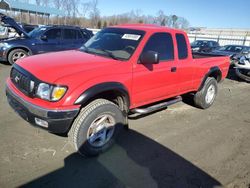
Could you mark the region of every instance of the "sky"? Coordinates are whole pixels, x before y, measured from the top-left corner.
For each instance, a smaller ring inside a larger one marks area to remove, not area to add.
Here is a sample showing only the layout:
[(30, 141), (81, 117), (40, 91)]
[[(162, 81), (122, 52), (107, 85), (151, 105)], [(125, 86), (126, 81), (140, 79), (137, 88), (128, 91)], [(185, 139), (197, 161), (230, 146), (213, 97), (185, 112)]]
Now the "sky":
[(186, 18), (189, 22), (191, 26), (196, 27), (221, 28), (250, 28), (250, 0), (186, 0), (98, 0), (98, 7), (102, 16), (107, 16), (129, 12), (132, 10), (140, 9), (144, 15), (156, 15), (160, 9), (164, 11), (166, 15), (172, 15), (174, 14)]

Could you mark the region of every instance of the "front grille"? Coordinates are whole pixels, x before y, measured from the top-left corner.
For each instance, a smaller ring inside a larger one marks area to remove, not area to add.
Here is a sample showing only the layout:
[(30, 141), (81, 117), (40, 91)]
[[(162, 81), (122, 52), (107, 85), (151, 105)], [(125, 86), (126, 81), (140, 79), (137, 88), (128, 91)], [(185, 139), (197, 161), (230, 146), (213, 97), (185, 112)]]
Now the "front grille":
[(20, 72), (14, 68), (12, 68), (11, 72), (10, 77), (15, 86), (21, 91), (25, 94), (28, 95), (30, 95), (32, 91), (31, 85), (31, 81), (29, 77)]

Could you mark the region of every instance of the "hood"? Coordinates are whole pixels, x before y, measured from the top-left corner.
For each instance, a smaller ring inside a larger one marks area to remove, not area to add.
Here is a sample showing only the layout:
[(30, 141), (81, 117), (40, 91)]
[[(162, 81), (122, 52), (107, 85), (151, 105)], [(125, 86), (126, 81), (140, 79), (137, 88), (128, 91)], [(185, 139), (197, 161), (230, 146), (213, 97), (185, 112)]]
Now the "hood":
[(65, 51), (59, 52), (49, 53), (27, 57), (23, 59), (18, 60), (16, 64), (20, 66), (32, 74), (39, 79), (45, 82), (54, 83), (58, 80), (66, 76), (74, 75), (75, 74), (92, 70), (97, 69), (115, 64), (120, 61), (104, 57), (86, 53), (78, 50), (73, 50), (69, 51)]
[(28, 33), (13, 19), (12, 18), (5, 15), (1, 13), (0, 14), (0, 19), (2, 23), (3, 21), (4, 25), (5, 23), (7, 27), (11, 27), (15, 29), (17, 33), (21, 36), (22, 34), (27, 37), (28, 37)]

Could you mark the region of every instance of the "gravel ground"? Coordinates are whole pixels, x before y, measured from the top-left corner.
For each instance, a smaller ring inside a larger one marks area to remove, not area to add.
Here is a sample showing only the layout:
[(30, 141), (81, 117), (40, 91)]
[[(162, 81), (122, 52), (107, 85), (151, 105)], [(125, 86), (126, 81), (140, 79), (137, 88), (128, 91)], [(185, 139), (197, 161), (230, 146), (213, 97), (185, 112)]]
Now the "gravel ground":
[(250, 101), (249, 97), (250, 89), (250, 84), (235, 79), (232, 72), (230, 77), (219, 85), (219, 94), (215, 103), (212, 107), (206, 110), (201, 110), (183, 102), (179, 103), (159, 112), (143, 117), (129, 121), (130, 131), (124, 130), (118, 140), (117, 144), (107, 152), (98, 157), (89, 159), (83, 158), (76, 154), (66, 138), (57, 136), (40, 129), (31, 126), (20, 118), (8, 105), (4, 92), (5, 82), (10, 70), (10, 66), (0, 62), (0, 163), (0, 187), (88, 187), (136, 187), (163, 187), (215, 187), (250, 188)]

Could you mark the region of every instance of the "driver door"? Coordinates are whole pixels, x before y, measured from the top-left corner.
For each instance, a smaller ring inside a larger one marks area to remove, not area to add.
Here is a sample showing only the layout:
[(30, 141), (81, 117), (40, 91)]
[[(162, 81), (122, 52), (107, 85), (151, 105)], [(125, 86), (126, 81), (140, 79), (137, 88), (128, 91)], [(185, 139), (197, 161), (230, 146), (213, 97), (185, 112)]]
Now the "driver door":
[(156, 33), (151, 36), (144, 47), (142, 53), (149, 51), (153, 51), (158, 53), (159, 57), (159, 64), (138, 64), (138, 63), (134, 66), (133, 73), (133, 95), (132, 102), (134, 106), (139, 106), (164, 99), (168, 97), (175, 96), (176, 93), (178, 93), (178, 78), (176, 73), (177, 69), (174, 54), (174, 47), (172, 35), (169, 33), (163, 32), (159, 32), (161, 33)]
[(39, 43), (37, 44), (36, 44), (39, 50), (38, 53), (44, 53), (48, 52), (61, 51), (62, 49), (61, 45), (62, 37), (62, 30), (59, 28), (52, 28), (54, 29), (50, 29), (44, 32), (40, 39)]

